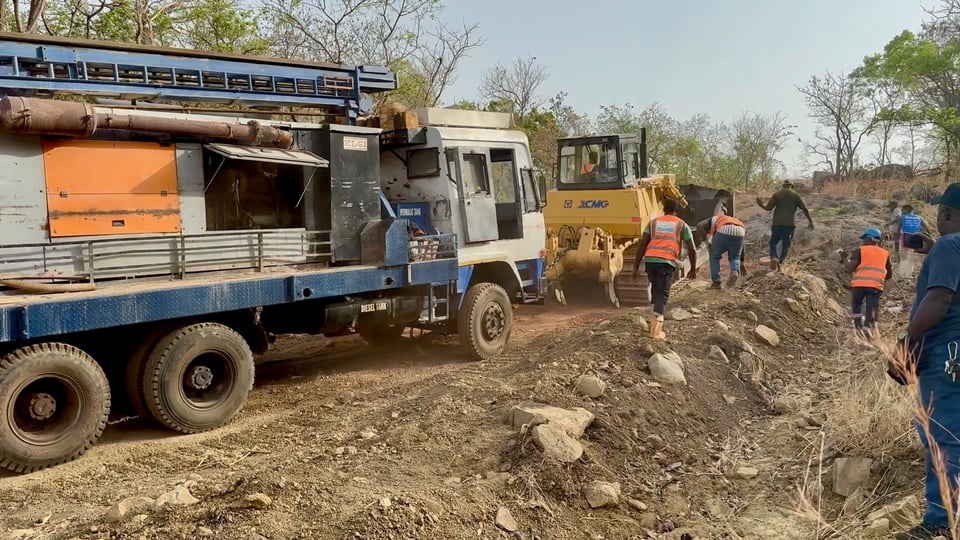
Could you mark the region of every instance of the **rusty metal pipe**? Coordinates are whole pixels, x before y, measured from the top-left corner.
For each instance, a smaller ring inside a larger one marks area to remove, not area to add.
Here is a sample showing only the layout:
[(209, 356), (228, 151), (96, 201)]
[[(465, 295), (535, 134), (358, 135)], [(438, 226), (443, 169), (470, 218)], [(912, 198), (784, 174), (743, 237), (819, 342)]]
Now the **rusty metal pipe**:
[(273, 146), (286, 148), (293, 147), (292, 133), (252, 121), (244, 124), (238, 123), (200, 121), (131, 114), (113, 114), (97, 111), (90, 105), (83, 103), (8, 96), (0, 100), (0, 129), (17, 133), (34, 134), (53, 134), (91, 137), (98, 129), (110, 129), (204, 137), (236, 141), (253, 146)]

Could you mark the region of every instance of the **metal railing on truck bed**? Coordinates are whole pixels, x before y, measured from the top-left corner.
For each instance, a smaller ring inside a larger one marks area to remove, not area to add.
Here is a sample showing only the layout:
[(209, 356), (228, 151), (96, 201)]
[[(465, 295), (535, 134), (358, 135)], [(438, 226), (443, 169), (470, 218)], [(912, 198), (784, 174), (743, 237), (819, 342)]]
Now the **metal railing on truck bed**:
[(414, 286), (437, 286), (451, 284), (457, 279), (456, 238), (453, 234), (419, 237), (406, 242), (406, 251), (401, 253), (408, 261), (398, 264), (327, 266), (323, 264), (286, 265), (221, 272), (191, 272), (182, 279), (145, 278), (102, 282), (95, 290), (62, 294), (20, 294), (0, 291), (0, 343), (14, 343), (42, 337), (227, 312), (315, 299), (331, 298), (401, 289)]
[[(327, 265), (332, 262), (332, 243), (330, 231), (310, 231), (294, 229), (217, 232), (174, 236), (150, 236), (94, 239), (81, 241), (7, 246), (0, 247), (0, 278), (15, 279), (57, 278), (91, 282), (115, 279), (166, 276), (184, 278), (187, 274), (232, 270), (262, 270), (272, 267), (309, 264)], [(410, 240), (407, 247), (407, 263), (457, 257), (455, 235), (418, 236)]]

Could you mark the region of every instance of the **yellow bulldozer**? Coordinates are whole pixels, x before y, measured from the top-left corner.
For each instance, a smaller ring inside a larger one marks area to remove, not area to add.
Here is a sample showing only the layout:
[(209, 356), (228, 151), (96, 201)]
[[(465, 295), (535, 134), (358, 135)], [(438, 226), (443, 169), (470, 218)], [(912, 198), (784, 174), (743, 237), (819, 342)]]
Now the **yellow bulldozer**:
[[(562, 304), (567, 304), (567, 294), (577, 292), (577, 296), (601, 286), (610, 302), (619, 307), (623, 304), (644, 306), (650, 302), (650, 287), (644, 272), (634, 280), (632, 272), (642, 231), (652, 218), (662, 214), (662, 202), (667, 198), (677, 199), (682, 209), (677, 214), (694, 229), (694, 240), (698, 253), (698, 266), (708, 258), (706, 238), (695, 228), (698, 222), (721, 211), (733, 215), (733, 196), (731, 192), (694, 185), (678, 185), (674, 174), (648, 175), (645, 129), (638, 134), (601, 135), (558, 139), (558, 165), (555, 188), (547, 192), (544, 218), (547, 229), (545, 278), (552, 297)], [(690, 271), (686, 253), (680, 256), (679, 278), (683, 278)]]

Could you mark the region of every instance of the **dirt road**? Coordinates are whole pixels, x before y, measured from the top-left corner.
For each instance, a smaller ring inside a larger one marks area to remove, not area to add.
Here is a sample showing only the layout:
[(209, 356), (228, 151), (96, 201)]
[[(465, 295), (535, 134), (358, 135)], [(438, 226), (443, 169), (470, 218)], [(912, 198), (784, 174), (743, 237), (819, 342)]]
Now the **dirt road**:
[[(0, 539), (121, 539), (216, 538), (249, 540), (369, 538), (575, 538), (756, 539), (859, 538), (868, 511), (918, 490), (916, 456), (907, 452), (912, 468), (885, 463), (880, 484), (853, 518), (828, 523), (797, 514), (800, 491), (811, 494), (825, 517), (835, 521), (846, 500), (830, 491), (831, 460), (851, 445), (829, 433), (848, 433), (825, 424), (818, 404), (833, 403), (848, 365), (879, 366), (883, 359), (849, 340), (836, 266), (821, 262), (818, 275), (757, 273), (736, 292), (705, 290), (706, 270), (698, 283), (679, 287), (672, 300), (667, 342), (650, 341), (641, 330), (646, 311), (602, 306), (523, 306), (517, 313), (510, 352), (492, 362), (471, 363), (450, 338), (417, 337), (390, 348), (370, 348), (358, 339), (331, 340), (300, 336), (284, 337), (258, 367), (256, 387), (242, 413), (226, 427), (199, 435), (175, 436), (128, 419), (111, 424), (101, 443), (75, 462), (24, 476), (0, 475)], [(546, 458), (529, 432), (507, 422), (511, 409), (528, 401), (588, 411), (596, 417), (582, 436), (583, 456), (568, 464)], [(656, 377), (650, 364), (656, 353), (676, 353), (686, 383), (670, 384)], [(620, 495), (612, 506), (591, 509), (583, 488), (598, 480), (617, 487)], [(606, 387), (599, 398), (584, 397), (574, 389), (580, 375), (596, 376)], [(828, 254), (834, 245), (811, 235), (809, 244)], [(908, 303), (898, 284), (888, 295), (905, 309)], [(879, 385), (887, 384), (879, 367), (871, 370)], [(877, 426), (865, 421), (866, 433), (875, 434)], [(909, 430), (909, 417), (897, 421)]]

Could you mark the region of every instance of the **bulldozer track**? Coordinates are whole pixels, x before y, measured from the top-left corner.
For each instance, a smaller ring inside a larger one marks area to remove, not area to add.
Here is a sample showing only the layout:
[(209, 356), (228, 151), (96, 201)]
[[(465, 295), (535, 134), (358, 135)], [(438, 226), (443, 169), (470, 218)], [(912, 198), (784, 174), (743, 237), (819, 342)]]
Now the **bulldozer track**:
[[(650, 282), (642, 268), (637, 278), (633, 278), (633, 268), (637, 255), (637, 247), (632, 247), (624, 252), (624, 265), (623, 270), (616, 278), (614, 284), (615, 291), (622, 306), (646, 306), (651, 304), (652, 300), (650, 293)], [(691, 282), (686, 276), (674, 281), (671, 287), (671, 291), (678, 291), (687, 288)]]

